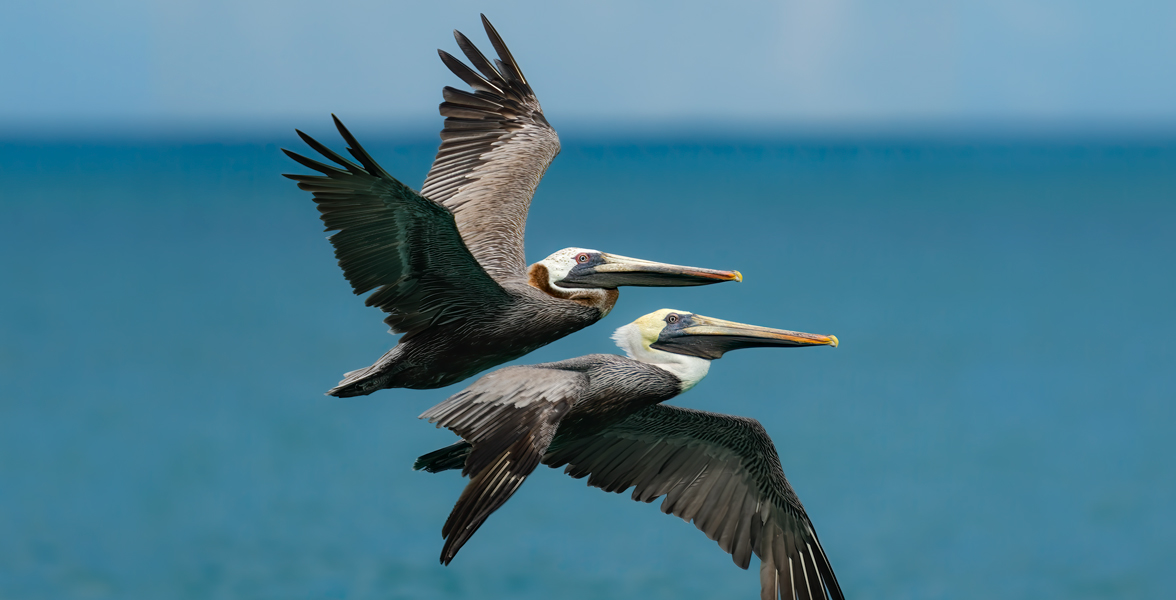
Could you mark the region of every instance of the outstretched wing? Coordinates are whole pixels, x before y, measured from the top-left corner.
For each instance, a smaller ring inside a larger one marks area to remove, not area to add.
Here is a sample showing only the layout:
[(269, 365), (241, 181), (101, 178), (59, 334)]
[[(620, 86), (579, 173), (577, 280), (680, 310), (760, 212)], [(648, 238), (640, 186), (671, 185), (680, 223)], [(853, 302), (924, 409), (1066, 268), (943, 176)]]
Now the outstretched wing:
[(446, 565), (490, 515), (507, 501), (536, 467), (549, 446), (558, 424), (588, 384), (587, 376), (582, 373), (534, 367), (508, 367), (483, 376), (472, 385), (421, 415), (422, 419), (449, 428), (473, 446), (464, 464), (463, 474), (471, 477), (441, 531), (446, 539), (440, 561)]
[(524, 232), (529, 205), (541, 178), (560, 149), (559, 138), (544, 117), (538, 100), (503, 41), (483, 14), (482, 19), (487, 34), (499, 57), (493, 64), (460, 32), (454, 32), (459, 46), (477, 72), (444, 51), (438, 51), (446, 66), (472, 88), (472, 93), (445, 86), (440, 112), (446, 119), (441, 135), (442, 143), (422, 189), (422, 195), (444, 205), (454, 213), (459, 232), (478, 261), (494, 279), (500, 282), (525, 277)]
[(753, 552), (761, 558), (761, 595), (764, 600), (786, 599), (813, 600), (820, 598), (844, 599), (837, 580), (808, 517), (784, 475), (775, 448), (762, 426), (756, 420), (656, 404), (639, 412), (597, 434), (558, 442), (543, 460), (551, 467), (567, 465), (566, 472), (575, 478), (589, 477), (588, 484), (617, 494), (635, 486), (631, 498), (648, 503), (665, 494), (662, 511), (690, 521), (732, 555), (735, 563), (746, 570)]
[(473, 314), (491, 304), (509, 302), (509, 296), (480, 266), (461, 239), (450, 210), (419, 195), (386, 173), (366, 152), (336, 117), (334, 122), (359, 165), (343, 157), (298, 130), (298, 134), (309, 146), (340, 167), (321, 163), (285, 149), (287, 156), (322, 175), (284, 175), (298, 182), (299, 188), (313, 193), (327, 231), (338, 231), (329, 237), (341, 268), (357, 296), (376, 289), (366, 300), (367, 306), (377, 306), (388, 314), (384, 321), (397, 333), (411, 332)]

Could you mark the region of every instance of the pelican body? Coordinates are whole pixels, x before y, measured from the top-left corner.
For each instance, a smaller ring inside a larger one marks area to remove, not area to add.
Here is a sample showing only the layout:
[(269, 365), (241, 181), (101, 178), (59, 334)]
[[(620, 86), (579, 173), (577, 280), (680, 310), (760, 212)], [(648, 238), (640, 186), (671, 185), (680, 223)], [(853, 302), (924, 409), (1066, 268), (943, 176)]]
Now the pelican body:
[(617, 330), (614, 338), (629, 356), (595, 354), (547, 364), (504, 368), (483, 376), (473, 384), (420, 416), (460, 434), (464, 441), (420, 457), (414, 467), (432, 472), (458, 468), (470, 479), (443, 528), (442, 564), (448, 564), (487, 518), (516, 492), (539, 462), (554, 467), (567, 466), (566, 472), (606, 491), (621, 492), (634, 486), (633, 499), (648, 502), (665, 495), (662, 511), (693, 522), (746, 570), (753, 553), (761, 558), (761, 598), (843, 599), (833, 569), (797, 496), (785, 478), (775, 448), (761, 424), (751, 419), (679, 408), (661, 404), (696, 385), (707, 374), (711, 361), (736, 348), (838, 345), (834, 337), (745, 325), (663, 308)]
[(499, 57), (493, 64), (461, 33), (455, 32), (456, 40), (476, 71), (442, 50), (438, 52), (448, 68), (473, 88), (473, 92), (444, 87), (442, 145), (419, 194), (385, 172), (336, 117), (335, 122), (353, 160), (343, 157), (302, 132), (298, 136), (333, 164), (316, 161), (285, 149), (285, 153), (318, 175), (285, 175), (313, 194), (333, 245), (338, 262), (356, 294), (372, 292), (365, 304), (381, 308), (393, 333), (405, 333), (396, 346), (372, 366), (348, 373), (328, 394), (339, 396), (365, 395), (382, 388), (434, 388), (453, 384), (494, 366), (519, 357), (604, 318), (616, 303), (618, 286), (694, 286), (741, 279), (740, 273), (654, 263), (580, 248), (566, 248), (527, 268), (524, 258), (523, 234), (530, 203), (538, 183), (560, 148), (558, 137), (544, 116), (535, 94), (497, 32), (483, 15), (485, 30)]
[[(505, 281), (497, 291), (486, 284), (474, 310), (463, 318), (437, 324), (406, 336), (371, 368), (346, 374), (344, 383), (329, 393), (339, 396), (363, 394), (382, 388), (403, 387), (421, 389), (441, 387), (458, 382), (485, 370), (527, 354), (536, 349), (597, 322), (611, 311), (619, 295), (616, 285), (703, 285), (742, 278), (737, 272), (681, 267), (613, 255), (585, 249), (568, 248), (530, 267), (527, 281)], [(565, 272), (569, 259), (576, 265)], [(576, 285), (609, 286), (576, 288)]]

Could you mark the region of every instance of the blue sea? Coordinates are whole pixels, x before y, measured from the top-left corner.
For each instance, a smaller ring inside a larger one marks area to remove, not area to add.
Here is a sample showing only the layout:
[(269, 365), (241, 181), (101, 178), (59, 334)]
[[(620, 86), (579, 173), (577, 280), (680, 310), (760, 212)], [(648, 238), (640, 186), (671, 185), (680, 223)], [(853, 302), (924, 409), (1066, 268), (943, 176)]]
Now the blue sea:
[[(775, 440), (785, 471), (807, 508), (847, 596), (855, 599), (1176, 598), (1176, 137), (1096, 135), (804, 135), (740, 139), (673, 137), (568, 139), (537, 193), (526, 234), (529, 260), (572, 245), (667, 262), (743, 271), (744, 283), (682, 289), (623, 289), (616, 310), (600, 323), (521, 359), (527, 364), (613, 350), (610, 332), (641, 315), (664, 307), (768, 326), (839, 336), (839, 349), (742, 350), (715, 362), (708, 378), (673, 404), (759, 419)], [(415, 417), (456, 390), (388, 390), (353, 400), (323, 396), (345, 371), (367, 366), (393, 344), (377, 311), (353, 296), (336, 265), (311, 198), (279, 174), (300, 171), (278, 148), (304, 148), (292, 134), (222, 144), (194, 138), (7, 139), (0, 149), (0, 599), (758, 598), (757, 560), (746, 573), (691, 524), (543, 467), (482, 527), (449, 568), (440, 566), (441, 526), (465, 482), (457, 474), (413, 472), (413, 458), (456, 439)], [(436, 150), (435, 138), (395, 139), (354, 130), (386, 169), (418, 188)], [(340, 149), (338, 138), (321, 128), (322, 140)]]

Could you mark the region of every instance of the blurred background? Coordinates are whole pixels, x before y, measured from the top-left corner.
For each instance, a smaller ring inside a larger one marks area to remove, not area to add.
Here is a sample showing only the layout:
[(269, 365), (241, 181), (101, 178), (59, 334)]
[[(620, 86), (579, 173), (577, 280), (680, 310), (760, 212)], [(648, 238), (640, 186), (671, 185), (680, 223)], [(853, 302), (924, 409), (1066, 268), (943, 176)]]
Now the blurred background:
[(526, 242), (530, 261), (568, 245), (745, 273), (745, 283), (676, 290), (628, 289), (605, 321), (521, 359), (524, 364), (612, 350), (610, 331), (653, 309), (672, 307), (745, 322), (839, 336), (837, 350), (745, 351), (716, 362), (707, 380), (672, 403), (759, 419), (776, 440), (783, 466), (811, 516), (847, 596), (855, 598), (1156, 598), (1176, 595), (1175, 409), (1176, 107), (1176, 4), (1156, 2), (786, 2), (552, 5), (547, 3), (35, 2), (15, 1), (0, 22), (0, 196), (6, 225), (0, 251), (0, 598), (755, 598), (759, 582), (689, 524), (543, 468), (478, 533), (449, 568), (438, 565), (441, 526), (465, 481), (456, 475), (412, 472), (413, 458), (455, 440), (414, 417), (463, 386), (428, 391), (390, 390), (347, 401), (321, 395), (347, 371), (368, 365), (393, 344), (377, 312), (349, 293), (308, 195), (279, 174), (300, 171), (278, 148), (303, 150), (295, 126), (340, 149), (328, 114), (337, 113), (388, 171), (419, 188), (436, 149), (441, 86), (462, 84), (436, 59), (435, 48), (458, 52), (449, 31), (458, 27), (489, 52), (477, 13), (491, 17), (529, 78), (564, 145), (533, 203)]

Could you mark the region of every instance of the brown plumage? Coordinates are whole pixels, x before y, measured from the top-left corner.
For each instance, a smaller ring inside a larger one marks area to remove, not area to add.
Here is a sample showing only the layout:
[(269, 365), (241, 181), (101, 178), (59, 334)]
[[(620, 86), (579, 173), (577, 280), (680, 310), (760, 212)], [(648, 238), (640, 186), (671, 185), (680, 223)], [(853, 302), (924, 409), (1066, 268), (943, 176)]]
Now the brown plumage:
[(440, 561), (448, 565), (488, 517), (513, 495), (539, 463), (561, 468), (574, 478), (588, 477), (588, 485), (619, 493), (632, 488), (632, 499), (647, 503), (664, 496), (661, 510), (693, 523), (732, 557), (737, 566), (747, 570), (753, 553), (761, 558), (761, 595), (763, 599), (843, 599), (837, 579), (801, 502), (785, 477), (773, 443), (762, 426), (752, 419), (661, 405), (704, 377), (711, 360), (732, 349), (769, 346), (837, 345), (837, 338), (747, 326), (665, 309), (618, 330), (615, 339), (631, 356), (591, 355), (554, 363), (504, 368), (484, 376), (470, 386), (420, 416), (460, 434), (464, 441), (420, 457), (413, 468), (434, 472), (458, 468), (470, 479), (443, 528), (444, 544)]
[(519, 276), (526, 268), (523, 239), (530, 202), (541, 179), (560, 149), (559, 138), (544, 116), (537, 98), (497, 31), (483, 14), (481, 22), (500, 58), (494, 66), (461, 32), (454, 31), (459, 47), (479, 72), (474, 71), (446, 52), (438, 51), (446, 66), (476, 91), (472, 93), (449, 87), (444, 88), (440, 114), (446, 117), (441, 146), (421, 190), (422, 195), (444, 205), (454, 213), (458, 229), (476, 259), (494, 279), (501, 282)]
[(808, 600), (829, 597), (835, 599), (843, 597), (829, 561), (801, 503), (785, 476), (773, 442), (757, 420), (658, 404), (642, 410), (596, 434), (558, 439), (542, 460), (550, 467), (566, 466), (566, 473), (577, 478), (588, 477), (588, 485), (619, 494), (633, 488), (631, 499), (649, 503), (664, 495), (661, 510), (693, 523), (732, 557), (738, 567), (748, 569), (752, 552), (761, 558), (761, 596), (766, 600), (778, 598)]
[(739, 273), (659, 264), (576, 248), (563, 249), (528, 269), (524, 259), (523, 235), (530, 201), (544, 172), (559, 150), (559, 138), (547, 122), (532, 89), (494, 28), (483, 16), (486, 31), (500, 58), (491, 63), (462, 34), (455, 32), (459, 45), (477, 72), (441, 50), (442, 61), (475, 91), (469, 92), (446, 87), (440, 111), (445, 118), (441, 147), (419, 195), (383, 170), (336, 117), (335, 122), (353, 160), (348, 159), (299, 131), (301, 139), (333, 164), (326, 164), (286, 150), (289, 156), (318, 175), (286, 175), (313, 194), (335, 251), (339, 264), (356, 294), (372, 293), (365, 303), (383, 310), (392, 333), (405, 333), (397, 345), (371, 366), (348, 373), (329, 395), (356, 396), (391, 387), (432, 388), (448, 385), (515, 358), (598, 321), (614, 307), (618, 285), (700, 285), (740, 279)]

